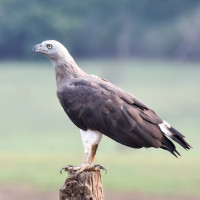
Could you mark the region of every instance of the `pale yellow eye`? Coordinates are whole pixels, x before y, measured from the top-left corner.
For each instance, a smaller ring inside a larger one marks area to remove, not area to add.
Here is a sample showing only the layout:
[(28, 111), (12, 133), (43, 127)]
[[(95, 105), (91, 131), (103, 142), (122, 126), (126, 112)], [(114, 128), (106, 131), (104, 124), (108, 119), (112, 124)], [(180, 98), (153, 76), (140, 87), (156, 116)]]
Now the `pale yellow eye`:
[(52, 47), (51, 43), (50, 45), (49, 43), (47, 46), (48, 49), (51, 49)]

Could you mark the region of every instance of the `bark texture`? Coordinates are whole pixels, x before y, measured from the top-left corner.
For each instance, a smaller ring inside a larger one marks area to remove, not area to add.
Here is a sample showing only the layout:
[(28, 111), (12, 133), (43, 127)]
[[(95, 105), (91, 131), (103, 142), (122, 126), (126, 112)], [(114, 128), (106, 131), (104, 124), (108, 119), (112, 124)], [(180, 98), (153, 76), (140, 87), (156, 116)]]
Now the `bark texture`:
[(60, 200), (104, 200), (104, 196), (102, 183), (100, 170), (90, 171), (85, 171), (79, 174), (80, 175), (75, 175), (75, 173), (71, 170), (69, 171), (68, 172), (68, 176), (64, 184), (60, 189)]

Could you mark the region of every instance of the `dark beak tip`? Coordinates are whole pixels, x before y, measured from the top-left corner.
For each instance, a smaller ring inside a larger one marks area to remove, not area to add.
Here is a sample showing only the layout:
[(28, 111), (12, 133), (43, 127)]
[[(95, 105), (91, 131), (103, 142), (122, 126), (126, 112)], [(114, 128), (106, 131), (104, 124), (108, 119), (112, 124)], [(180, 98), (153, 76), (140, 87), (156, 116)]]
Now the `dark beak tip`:
[(34, 47), (33, 45), (32, 52), (33, 56), (34, 54), (39, 53), (40, 47), (39, 43), (38, 45), (37, 43)]

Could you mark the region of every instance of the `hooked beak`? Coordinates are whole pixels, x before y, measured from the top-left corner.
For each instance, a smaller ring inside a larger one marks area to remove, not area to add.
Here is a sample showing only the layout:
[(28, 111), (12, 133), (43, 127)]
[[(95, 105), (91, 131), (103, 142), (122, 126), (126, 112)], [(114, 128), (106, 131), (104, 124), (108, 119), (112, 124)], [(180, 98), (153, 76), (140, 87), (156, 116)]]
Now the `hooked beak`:
[(41, 44), (36, 44), (32, 49), (32, 54), (39, 53), (41, 52)]

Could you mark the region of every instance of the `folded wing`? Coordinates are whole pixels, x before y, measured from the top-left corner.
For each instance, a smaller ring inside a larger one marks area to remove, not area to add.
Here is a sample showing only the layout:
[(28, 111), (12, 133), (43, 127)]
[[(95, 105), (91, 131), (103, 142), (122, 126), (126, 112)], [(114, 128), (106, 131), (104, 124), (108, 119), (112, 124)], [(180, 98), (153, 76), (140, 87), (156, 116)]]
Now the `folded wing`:
[[(166, 136), (167, 136), (161, 129), (159, 125), (165, 122), (159, 117), (158, 117), (154, 111), (150, 109), (132, 95), (124, 91), (110, 83), (101, 79), (90, 76), (86, 78), (79, 78), (75, 79), (63, 87), (63, 89), (57, 94), (63, 108), (75, 125), (84, 130), (90, 129), (99, 131), (114, 140), (124, 145), (135, 148), (148, 147), (162, 148), (169, 151), (175, 155), (174, 152), (178, 153), (174, 145)], [(177, 136), (175, 141), (180, 140), (182, 143), (183, 137)]]

